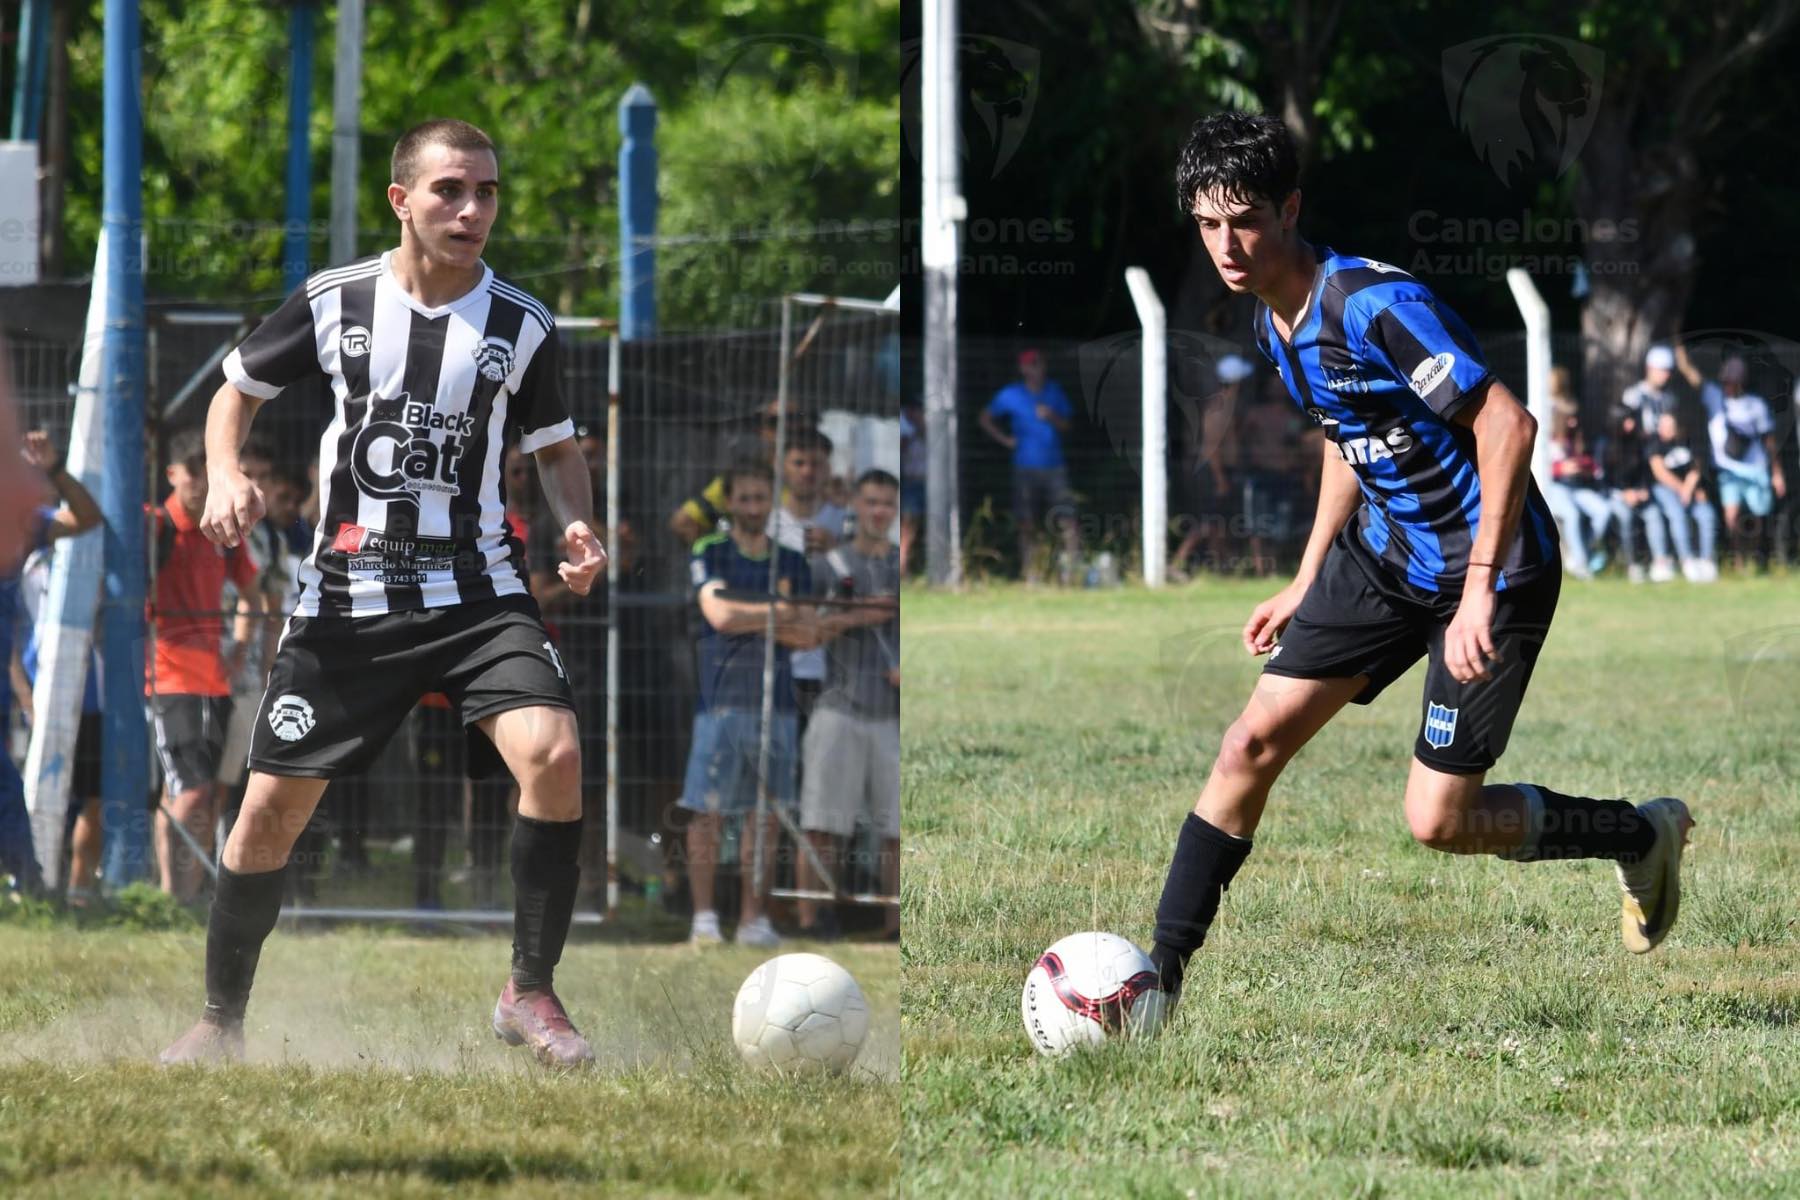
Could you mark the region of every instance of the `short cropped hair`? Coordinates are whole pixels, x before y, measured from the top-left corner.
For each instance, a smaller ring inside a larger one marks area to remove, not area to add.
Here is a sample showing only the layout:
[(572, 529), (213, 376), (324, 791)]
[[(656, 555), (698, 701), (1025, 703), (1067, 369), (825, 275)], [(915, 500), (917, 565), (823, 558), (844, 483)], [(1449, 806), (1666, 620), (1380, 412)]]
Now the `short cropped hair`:
[(815, 428), (802, 428), (788, 432), (785, 449), (789, 452), (799, 449), (820, 451), (828, 454), (834, 449), (834, 443), (826, 434)]
[(728, 498), (735, 494), (737, 484), (742, 480), (753, 478), (761, 480), (772, 489), (774, 477), (772, 468), (767, 464), (759, 462), (740, 462), (727, 469), (723, 477), (723, 485)]
[(1298, 187), (1299, 153), (1294, 137), (1283, 122), (1271, 116), (1229, 111), (1207, 115), (1194, 124), (1179, 157), (1175, 178), (1178, 206), (1183, 214), (1191, 217), (1198, 197), (1215, 193), (1232, 202), (1251, 204), (1265, 199), (1276, 208)]
[(170, 466), (181, 465), (191, 473), (198, 474), (204, 472), (206, 460), (204, 436), (201, 430), (189, 428), (176, 433), (170, 437), (168, 445), (168, 462)]
[(442, 145), (454, 150), (471, 151), (485, 150), (498, 156), (494, 142), (485, 132), (471, 124), (457, 119), (434, 119), (416, 125), (403, 134), (394, 147), (391, 165), (391, 181), (410, 189), (417, 179), (420, 158), (425, 148), (432, 145)]
[(855, 481), (854, 490), (860, 492), (863, 487), (872, 485), (895, 489), (899, 489), (899, 481), (897, 477), (888, 471), (878, 468), (873, 468), (863, 472)]

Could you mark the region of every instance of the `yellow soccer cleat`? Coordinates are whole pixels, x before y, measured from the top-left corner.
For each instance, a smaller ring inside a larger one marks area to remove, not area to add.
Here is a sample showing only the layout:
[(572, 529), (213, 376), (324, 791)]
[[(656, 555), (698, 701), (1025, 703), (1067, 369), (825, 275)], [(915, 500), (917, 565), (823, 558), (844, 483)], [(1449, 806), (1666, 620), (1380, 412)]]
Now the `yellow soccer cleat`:
[(1665, 796), (1638, 806), (1638, 810), (1656, 831), (1656, 840), (1650, 852), (1635, 866), (1616, 865), (1623, 894), (1621, 932), (1627, 950), (1641, 955), (1657, 947), (1674, 925), (1679, 910), (1681, 857), (1694, 823), (1683, 800)]

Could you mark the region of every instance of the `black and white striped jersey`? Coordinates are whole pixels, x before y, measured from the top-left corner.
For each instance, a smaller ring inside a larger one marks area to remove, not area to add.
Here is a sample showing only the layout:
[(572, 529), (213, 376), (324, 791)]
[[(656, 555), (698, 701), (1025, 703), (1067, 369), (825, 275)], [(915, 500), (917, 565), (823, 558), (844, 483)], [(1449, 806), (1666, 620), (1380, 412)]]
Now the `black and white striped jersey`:
[(505, 524), (504, 454), (511, 443), (528, 454), (574, 435), (560, 390), (558, 342), (553, 317), (541, 303), (484, 266), (480, 283), (458, 300), (434, 309), (421, 305), (396, 282), (388, 262), (391, 252), (314, 274), (225, 359), (224, 374), (242, 392), (268, 401), (308, 377), (323, 377), (334, 395), (333, 415), (319, 442), (319, 524), (299, 574), (298, 615), (360, 616), (440, 607), (528, 592), (523, 546)]

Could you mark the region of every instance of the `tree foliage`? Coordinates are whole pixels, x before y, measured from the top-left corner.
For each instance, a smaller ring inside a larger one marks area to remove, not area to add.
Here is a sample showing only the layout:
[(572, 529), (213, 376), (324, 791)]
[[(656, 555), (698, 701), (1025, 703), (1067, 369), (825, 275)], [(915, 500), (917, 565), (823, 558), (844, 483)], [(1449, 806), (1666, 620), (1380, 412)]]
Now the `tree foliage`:
[[(398, 233), (384, 193), (390, 149), (403, 129), (428, 117), (456, 115), (485, 128), (501, 147), (503, 210), (487, 259), (564, 311), (606, 315), (616, 310), (618, 99), (635, 80), (645, 82), (659, 102), (663, 233), (693, 240), (664, 249), (658, 314), (665, 329), (723, 320), (741, 297), (790, 285), (879, 295), (863, 271), (892, 273), (895, 243), (853, 242), (829, 256), (800, 252), (815, 239), (739, 237), (742, 231), (893, 220), (897, 153), (898, 0), (792, 0), (620, 5), (584, 0), (510, 0), (506, 3), (417, 0), (367, 6), (360, 138), (359, 253), (393, 245)], [(152, 296), (267, 302), (281, 291), (289, 39), (287, 6), (216, 0), (143, 0), (144, 200)], [(69, 263), (91, 262), (99, 226), (102, 173), (102, 3), (92, 0), (72, 23), (70, 49)], [(311, 119), (311, 264), (327, 266), (335, 4), (318, 11)]]

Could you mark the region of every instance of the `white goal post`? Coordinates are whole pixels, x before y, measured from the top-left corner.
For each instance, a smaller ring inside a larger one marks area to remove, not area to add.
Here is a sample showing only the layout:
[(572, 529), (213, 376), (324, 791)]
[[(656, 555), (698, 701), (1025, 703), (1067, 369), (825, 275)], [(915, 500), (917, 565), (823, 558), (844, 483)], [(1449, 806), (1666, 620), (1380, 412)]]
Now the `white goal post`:
[(1141, 427), (1141, 523), (1143, 578), (1146, 586), (1154, 588), (1164, 584), (1166, 561), (1168, 479), (1166, 445), (1167, 334), (1165, 309), (1145, 269), (1132, 266), (1125, 271), (1126, 281), (1142, 326), (1141, 369), (1142, 422)]

